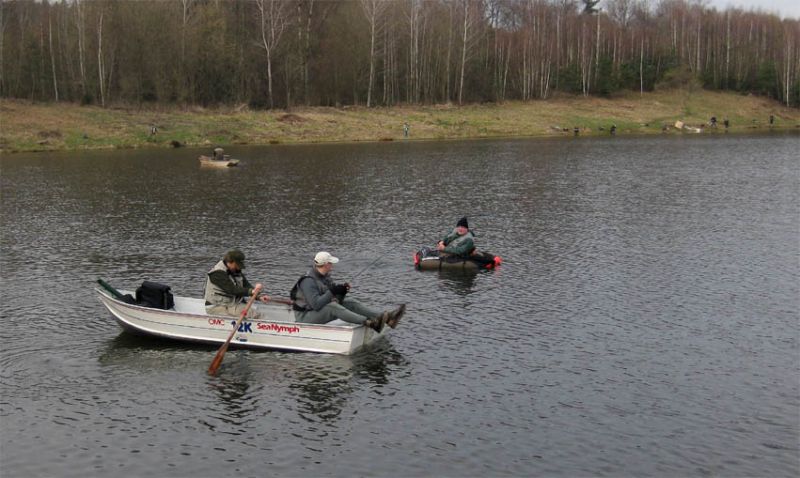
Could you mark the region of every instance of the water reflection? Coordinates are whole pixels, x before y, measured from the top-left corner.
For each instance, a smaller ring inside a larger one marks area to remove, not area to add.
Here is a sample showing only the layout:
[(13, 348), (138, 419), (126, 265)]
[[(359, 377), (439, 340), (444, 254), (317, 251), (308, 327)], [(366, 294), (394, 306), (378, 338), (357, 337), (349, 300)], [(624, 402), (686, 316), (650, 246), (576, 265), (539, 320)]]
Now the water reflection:
[[(101, 365), (137, 370), (173, 369), (184, 364), (184, 360), (188, 358), (194, 361), (198, 354), (207, 355), (216, 348), (209, 345), (190, 343), (178, 343), (172, 340), (149, 336), (140, 335), (124, 330), (108, 342), (107, 346), (98, 359)], [(214, 355), (210, 355), (209, 364)]]
[(329, 421), (337, 419), (340, 415), (347, 398), (352, 393), (351, 379), (353, 375), (352, 369), (331, 364), (331, 367), (306, 369), (296, 375), (296, 380), (288, 388), (297, 395), (298, 407), (298, 412), (301, 418), (308, 421)]
[(378, 340), (352, 356), (326, 356), (324, 361), (313, 360), (309, 367), (305, 367), (294, 376), (295, 380), (288, 388), (297, 395), (299, 416), (305, 420), (315, 422), (319, 421), (328, 422), (338, 420), (353, 390), (363, 388), (364, 381), (381, 387), (387, 385), (394, 366), (401, 365), (406, 362), (403, 356), (393, 348), (387, 340)]
[[(257, 379), (253, 377), (253, 373), (250, 362), (239, 353), (232, 357), (225, 357), (229, 359), (227, 364), (222, 363), (226, 370), (220, 370), (217, 377), (208, 377), (209, 387), (217, 397), (216, 403), (222, 406), (217, 410), (222, 415), (215, 418), (229, 425), (243, 425), (251, 419), (254, 411), (254, 393), (259, 387), (253, 386)], [(213, 429), (213, 425), (207, 425)]]
[(467, 296), (475, 292), (475, 285), (477, 277), (483, 271), (463, 270), (443, 270), (438, 271), (439, 283), (447, 289), (460, 296)]
[[(354, 391), (362, 388), (366, 385), (380, 393), (380, 388), (390, 384), (392, 375), (407, 364), (405, 357), (386, 339), (378, 339), (351, 356), (275, 351), (229, 350), (217, 376), (207, 378), (207, 385), (214, 399), (213, 420), (202, 420), (210, 429), (242, 425), (253, 418), (253, 404), (265, 389), (270, 391), (270, 399), (281, 390), (286, 390), (296, 404), (296, 410), (301, 419), (308, 422), (336, 422)], [(103, 366), (115, 368), (115, 374), (121, 377), (144, 373), (150, 374), (158, 370), (169, 372), (205, 373), (205, 367), (211, 362), (216, 347), (202, 344), (180, 343), (170, 340), (143, 336), (124, 331), (109, 342), (99, 361)]]

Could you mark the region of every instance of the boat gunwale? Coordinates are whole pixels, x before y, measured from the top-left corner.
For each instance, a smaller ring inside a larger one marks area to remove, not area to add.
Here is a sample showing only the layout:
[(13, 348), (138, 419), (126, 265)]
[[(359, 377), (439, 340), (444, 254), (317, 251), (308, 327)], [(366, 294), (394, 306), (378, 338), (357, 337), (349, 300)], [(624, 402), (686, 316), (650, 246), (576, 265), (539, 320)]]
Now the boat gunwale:
[[(186, 342), (198, 344), (216, 345), (225, 342), (221, 340), (200, 338), (195, 336), (187, 336), (179, 334), (170, 334), (136, 325), (119, 316), (112, 311), (111, 313), (124, 330), (141, 335), (145, 337), (154, 336), (160, 339)], [(244, 348), (254, 350), (277, 350), (340, 354), (347, 355), (353, 352), (332, 352), (328, 350), (320, 348), (314, 348), (299, 346), (279, 346), (262, 344), (255, 342), (231, 340), (230, 346), (240, 348)], [(311, 340), (342, 344), (352, 343), (352, 340), (337, 340), (325, 338), (318, 338), (310, 339), (302, 337), (286, 336), (282, 336), (275, 334), (262, 334), (260, 335), (280, 336), (278, 337), (301, 340)]]
[[(145, 312), (151, 314), (165, 314), (190, 318), (196, 318), (206, 320), (209, 318), (230, 319), (232, 316), (208, 314), (201, 314), (182, 312), (172, 309), (158, 309), (127, 303), (116, 298), (106, 291), (96, 287), (94, 290), (115, 304), (126, 308)], [(339, 325), (317, 324), (297, 322), (289, 322), (277, 320), (249, 319), (249, 321), (254, 322), (300, 325), (304, 328), (327, 330), (336, 330), (353, 332), (360, 327), (364, 326), (341, 324)], [(202, 300), (194, 298), (178, 296), (183, 299), (196, 300)], [(279, 305), (275, 304), (273, 306), (279, 307)]]

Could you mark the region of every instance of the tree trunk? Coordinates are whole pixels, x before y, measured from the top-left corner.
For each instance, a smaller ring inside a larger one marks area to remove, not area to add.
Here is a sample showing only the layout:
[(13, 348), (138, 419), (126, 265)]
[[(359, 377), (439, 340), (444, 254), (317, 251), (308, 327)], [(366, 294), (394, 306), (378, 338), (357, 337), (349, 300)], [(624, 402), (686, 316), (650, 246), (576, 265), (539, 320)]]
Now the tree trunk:
[(377, 21), (380, 14), (381, 0), (362, 0), (361, 3), (362, 8), (369, 23), (370, 31), (370, 47), (369, 70), (369, 79), (367, 97), (367, 108), (370, 108), (372, 104), (372, 95), (375, 73), (375, 50)]
[(409, 51), (409, 70), (407, 84), (407, 99), (408, 103), (417, 103), (419, 98), (419, 38), (419, 27), (420, 5), (419, 0), (411, 0), (410, 4), (409, 25), (410, 32)]
[(82, 97), (81, 101), (85, 101), (87, 92), (85, 61), (85, 47), (84, 43), (85, 27), (84, 7), (82, 4), (81, 0), (76, 0), (75, 3), (78, 43), (79, 65), (79, 69)]
[(463, 97), (464, 83), (466, 59), (467, 42), (469, 19), (469, 0), (464, 0), (464, 19), (463, 28), (462, 45), (461, 66), (460, 71), (459, 92), (458, 101), (459, 105), (463, 105)]
[(640, 59), (640, 96), (643, 96), (643, 66), (644, 46), (644, 31), (641, 38)]
[(7, 94), (5, 85), (4, 64), (4, 42), (6, 22), (5, 8), (5, 4), (2, 2), (0, 2), (0, 95), (3, 95)]
[[(267, 62), (267, 71), (268, 93), (270, 109), (274, 109), (272, 59), (273, 53), (279, 43), (281, 37), (285, 26), (285, 14), (282, 3), (277, 0), (258, 0), (257, 4), (260, 14), (260, 23), (261, 47), (265, 50)], [(266, 2), (270, 2), (267, 8)]]
[(447, 2), (449, 15), (448, 26), (448, 40), (445, 67), (445, 82), (444, 97), (448, 103), (452, 100), (452, 96), (450, 87), (451, 83), (451, 55), (453, 44), (453, 6), (452, 2)]
[(730, 12), (726, 12), (726, 50), (725, 71), (725, 75), (724, 88), (727, 89), (729, 88), (729, 78), (730, 64), (731, 42), (731, 23)]
[(98, 63), (99, 88), (100, 92), (101, 106), (105, 107), (104, 77), (105, 76), (103, 60), (102, 55), (102, 30), (103, 24), (104, 12), (101, 11), (99, 18), (98, 25), (98, 51), (97, 55)]
[(790, 105), (790, 96), (791, 74), (790, 66), (792, 63), (792, 42), (790, 37), (787, 31), (787, 44), (785, 60), (786, 65), (784, 82), (785, 84), (785, 103), (788, 108)]
[(600, 11), (596, 11), (597, 21), (596, 33), (595, 52), (595, 76), (594, 74), (595, 85), (597, 85), (599, 78), (599, 69), (600, 47)]
[[(59, 102), (59, 95), (57, 77), (56, 71), (55, 54), (53, 47), (52, 29), (52, 25), (50, 15), (49, 15), (52, 9), (48, 12), (48, 28), (49, 46), (51, 61), (51, 67), (52, 71), (53, 81), (54, 94), (55, 102)], [(2, 60), (2, 55), (0, 55), (0, 63)]]

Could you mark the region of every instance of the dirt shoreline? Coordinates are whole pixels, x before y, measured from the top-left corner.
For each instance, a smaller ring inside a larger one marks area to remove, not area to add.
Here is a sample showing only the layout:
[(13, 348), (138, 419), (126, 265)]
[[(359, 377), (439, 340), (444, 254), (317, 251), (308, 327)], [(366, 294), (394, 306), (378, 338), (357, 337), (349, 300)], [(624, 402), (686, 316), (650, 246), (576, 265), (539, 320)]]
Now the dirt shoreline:
[[(82, 106), (68, 103), (46, 104), (6, 99), (0, 99), (0, 153), (79, 150), (283, 144), (439, 140), (574, 136), (576, 127), (580, 136), (610, 135), (614, 125), (616, 135), (725, 133), (724, 118), (730, 121), (729, 133), (800, 130), (800, 109), (787, 107), (767, 98), (701, 90), (673, 90), (640, 94), (628, 93), (610, 99), (576, 96), (560, 96), (546, 101), (510, 102), (501, 104), (406, 106), (380, 108), (348, 107), (303, 107), (290, 110), (256, 111), (243, 106), (208, 109), (196, 107), (184, 108), (168, 105), (151, 105), (146, 108)], [(710, 117), (717, 117), (717, 128), (710, 128)], [(675, 126), (678, 121), (686, 125), (681, 130)]]

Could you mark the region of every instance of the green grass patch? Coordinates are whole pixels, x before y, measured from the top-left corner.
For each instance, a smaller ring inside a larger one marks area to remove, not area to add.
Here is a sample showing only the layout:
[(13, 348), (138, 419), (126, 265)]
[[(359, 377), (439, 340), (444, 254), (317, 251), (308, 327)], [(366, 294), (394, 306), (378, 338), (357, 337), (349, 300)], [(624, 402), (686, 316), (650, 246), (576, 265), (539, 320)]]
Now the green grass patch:
[[(678, 119), (690, 125), (706, 123), (712, 115), (721, 123), (725, 117), (731, 121), (731, 131), (767, 127), (770, 113), (776, 116), (775, 128), (796, 130), (800, 122), (800, 110), (786, 107), (769, 99), (697, 89), (688, 94), (686, 90), (659, 91), (642, 95), (634, 93), (616, 95), (613, 99), (560, 95), (550, 100), (518, 101), (501, 104), (457, 106), (452, 105), (383, 107), (369, 109), (361, 107), (339, 108), (294, 108), (290, 112), (278, 111), (188, 110), (159, 105), (157, 110), (102, 108), (69, 104), (34, 104), (22, 101), (0, 99), (3, 115), (2, 151), (76, 150), (98, 148), (169, 147), (172, 140), (189, 146), (206, 145), (360, 141), (378, 141), (389, 138), (403, 139), (403, 122), (409, 123), (411, 139), (442, 139), (501, 136), (562, 136), (577, 126), (587, 135), (607, 135), (612, 124), (617, 125), (617, 134), (661, 132), (662, 124), (672, 125)], [(157, 135), (150, 135), (150, 125), (159, 127)]]

